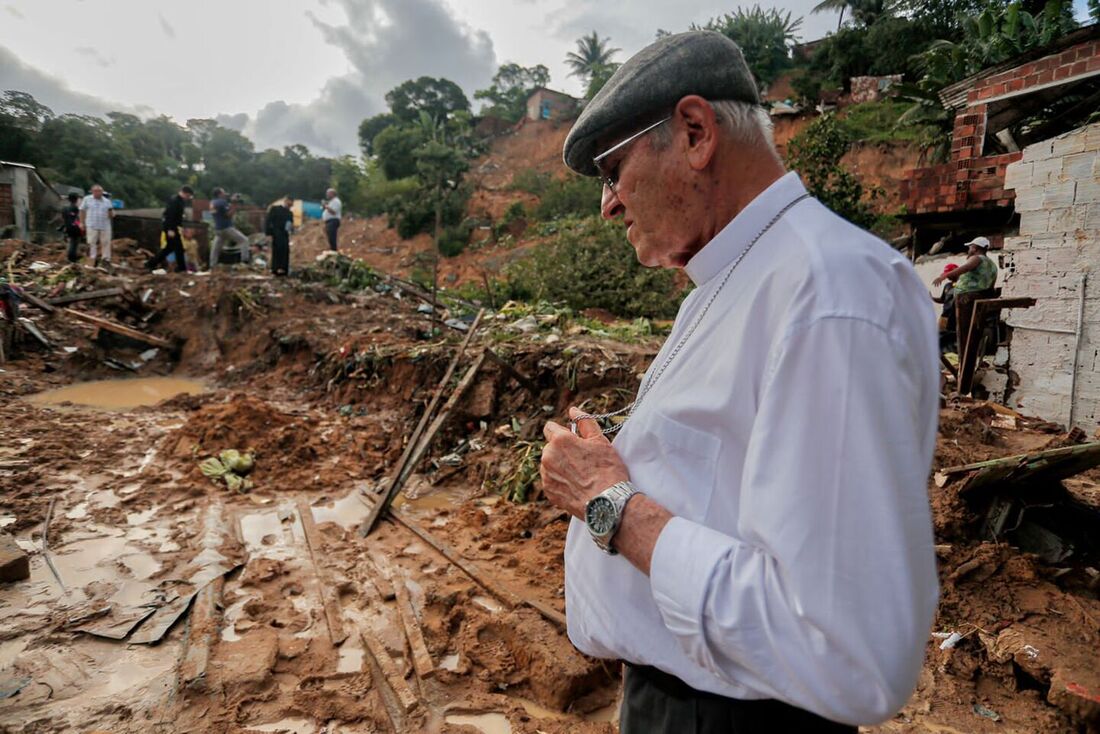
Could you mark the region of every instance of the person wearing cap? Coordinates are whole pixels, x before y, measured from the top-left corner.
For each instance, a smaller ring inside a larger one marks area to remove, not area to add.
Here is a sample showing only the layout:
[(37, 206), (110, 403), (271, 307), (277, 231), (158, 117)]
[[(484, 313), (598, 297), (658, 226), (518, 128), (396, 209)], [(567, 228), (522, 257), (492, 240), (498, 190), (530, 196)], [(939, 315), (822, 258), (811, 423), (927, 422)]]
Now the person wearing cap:
[(935, 441), (939, 375), (935, 315), (924, 285), (906, 258), (874, 236), (837, 216), (809, 195), (796, 173), (786, 173), (771, 140), (769, 119), (739, 47), (721, 34), (697, 31), (663, 37), (623, 64), (582, 112), (565, 141), (564, 160), (573, 171), (603, 179), (601, 210), (605, 218), (621, 218), (638, 259), (645, 265), (683, 269), (696, 287), (684, 300), (665, 345), (649, 368), (612, 444), (597, 420), (571, 407), (569, 426), (548, 422), (540, 472), (547, 498), (572, 516), (565, 551), (566, 615), (570, 640), (586, 655), (625, 661), (620, 727), (624, 734), (675, 732), (846, 732), (890, 718), (907, 701), (920, 672), (938, 593), (927, 483)]
[(967, 243), (967, 260), (961, 265), (950, 271), (946, 271), (933, 280), (933, 286), (937, 287), (945, 280), (952, 281), (955, 298), (957, 343), (958, 354), (962, 357), (969, 342), (974, 301), (991, 295), (997, 276), (997, 266), (987, 253), (991, 245), (988, 238), (979, 235)]

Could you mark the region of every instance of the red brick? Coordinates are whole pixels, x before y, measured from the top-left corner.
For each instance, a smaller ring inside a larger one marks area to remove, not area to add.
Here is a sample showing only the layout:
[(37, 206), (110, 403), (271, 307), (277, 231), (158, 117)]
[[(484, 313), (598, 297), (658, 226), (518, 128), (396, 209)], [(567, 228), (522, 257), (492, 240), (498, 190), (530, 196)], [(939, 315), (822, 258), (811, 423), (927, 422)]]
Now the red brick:
[(1018, 91), (1023, 89), (1025, 83), (1023, 78), (1018, 77), (1013, 79), (1008, 82), (1008, 87), (1009, 91)]
[(1095, 57), (1089, 58), (1086, 62), (1086, 67), (1087, 71), (1095, 71), (1100, 70), (1100, 55)]
[(1068, 78), (1071, 74), (1071, 67), (1068, 65), (1064, 65), (1057, 68), (1054, 73), (1054, 80), (1059, 80)]
[(1049, 68), (1039, 73), (1037, 81), (1037, 84), (1041, 85), (1053, 81), (1054, 77), (1054, 73)]
[(1074, 76), (1080, 75), (1086, 73), (1087, 69), (1087, 61), (1081, 60), (1074, 63), (1071, 68), (1071, 74)]
[(963, 138), (974, 135), (976, 131), (975, 124), (965, 124), (954, 127), (954, 136), (956, 139)]

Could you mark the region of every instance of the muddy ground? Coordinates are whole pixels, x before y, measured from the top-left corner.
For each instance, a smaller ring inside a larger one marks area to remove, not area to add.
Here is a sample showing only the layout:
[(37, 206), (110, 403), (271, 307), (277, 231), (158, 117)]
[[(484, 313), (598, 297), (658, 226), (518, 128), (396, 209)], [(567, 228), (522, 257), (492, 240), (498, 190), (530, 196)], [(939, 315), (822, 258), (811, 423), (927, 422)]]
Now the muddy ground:
[[(449, 327), (436, 334), (416, 295), (386, 285), (349, 291), (310, 277), (275, 280), (258, 270), (237, 269), (210, 275), (144, 275), (136, 247), (120, 244), (126, 264), (113, 273), (78, 268), (65, 275), (60, 248), (0, 242), (0, 263), (41, 297), (122, 286), (139, 299), (110, 298), (71, 306), (171, 341), (160, 349), (24, 305), (23, 312), (53, 341), (49, 351), (23, 336), (0, 370), (0, 522), (31, 555), (31, 579), (0, 585), (0, 731), (23, 732), (615, 732), (619, 666), (583, 657), (572, 648), (558, 622), (564, 613), (562, 553), (567, 520), (529, 487), (541, 424), (580, 400), (596, 407), (622, 405), (660, 344), (660, 335), (613, 339), (588, 323), (546, 313), (527, 326), (517, 314), (487, 316), (458, 368), (460, 373), (488, 346), (532, 383), (529, 390), (491, 359), (453, 411), (396, 503), (403, 522), (384, 520), (367, 539), (357, 532), (465, 334)], [(959, 495), (958, 483), (930, 483), (943, 599), (934, 632), (962, 634), (956, 646), (941, 651), (942, 637), (930, 637), (921, 683), (903, 712), (870, 732), (1094, 732), (1100, 720), (1099, 614), (1095, 557), (1083, 552), (1054, 564), (982, 536), (980, 515)], [(1060, 428), (1038, 419), (1009, 419), (987, 406), (963, 401), (943, 410), (937, 468), (1046, 448), (1066, 440)], [(252, 491), (236, 492), (202, 474), (198, 462), (229, 448), (253, 452)], [(44, 403), (41, 392), (96, 380), (136, 379), (119, 395), (95, 384)], [(1096, 472), (1066, 480), (1078, 497), (1096, 497)], [(311, 262), (320, 245), (303, 238), (294, 255), (300, 268)], [(519, 488), (530, 495), (521, 505), (500, 494)], [(471, 315), (453, 307), (440, 320)], [(115, 403), (109, 411), (76, 402)]]

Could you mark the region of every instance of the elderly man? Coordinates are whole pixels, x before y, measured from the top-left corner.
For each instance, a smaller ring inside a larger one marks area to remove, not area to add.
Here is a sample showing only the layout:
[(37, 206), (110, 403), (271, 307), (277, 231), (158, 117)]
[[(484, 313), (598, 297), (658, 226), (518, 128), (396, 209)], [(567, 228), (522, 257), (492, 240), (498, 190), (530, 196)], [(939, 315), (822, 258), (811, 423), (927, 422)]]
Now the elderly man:
[(936, 431), (938, 358), (934, 313), (924, 287), (905, 257), (811, 199), (796, 174), (785, 172), (771, 142), (769, 122), (739, 47), (718, 33), (692, 32), (662, 38), (624, 64), (581, 114), (564, 144), (565, 163), (580, 174), (602, 177), (602, 216), (623, 218), (627, 237), (644, 265), (684, 269), (696, 287), (683, 303), (668, 340), (646, 374), (614, 444), (608, 441), (596, 419), (571, 408), (572, 429), (548, 422), (541, 472), (548, 499), (573, 515), (565, 552), (567, 629), (574, 644), (587, 655), (626, 661), (620, 730), (626, 734), (670, 732), (848, 732), (891, 716), (903, 705), (916, 682), (937, 600), (933, 538), (926, 489)]
[(337, 242), (337, 234), (341, 223), (342, 211), (342, 202), (338, 197), (335, 189), (329, 188), (326, 192), (326, 200), (323, 204), (323, 211), (322, 218), (330, 250), (337, 251), (338, 247)]
[(90, 249), (90, 255), (94, 266), (100, 265), (102, 253), (102, 262), (109, 266), (111, 261), (111, 246), (112, 232), (111, 221), (114, 215), (112, 202), (105, 194), (101, 185), (96, 184), (91, 187), (91, 195), (84, 198), (80, 208), (80, 220), (85, 231), (85, 237)]

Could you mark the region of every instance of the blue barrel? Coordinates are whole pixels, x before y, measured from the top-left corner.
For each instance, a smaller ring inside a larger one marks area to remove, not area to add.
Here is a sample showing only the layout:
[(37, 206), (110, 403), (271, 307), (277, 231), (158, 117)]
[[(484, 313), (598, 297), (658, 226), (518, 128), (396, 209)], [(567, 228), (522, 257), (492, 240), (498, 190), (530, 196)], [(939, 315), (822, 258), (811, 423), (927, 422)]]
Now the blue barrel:
[(303, 201), (301, 203), (303, 218), (312, 219), (320, 219), (322, 216), (322, 206), (320, 202)]

